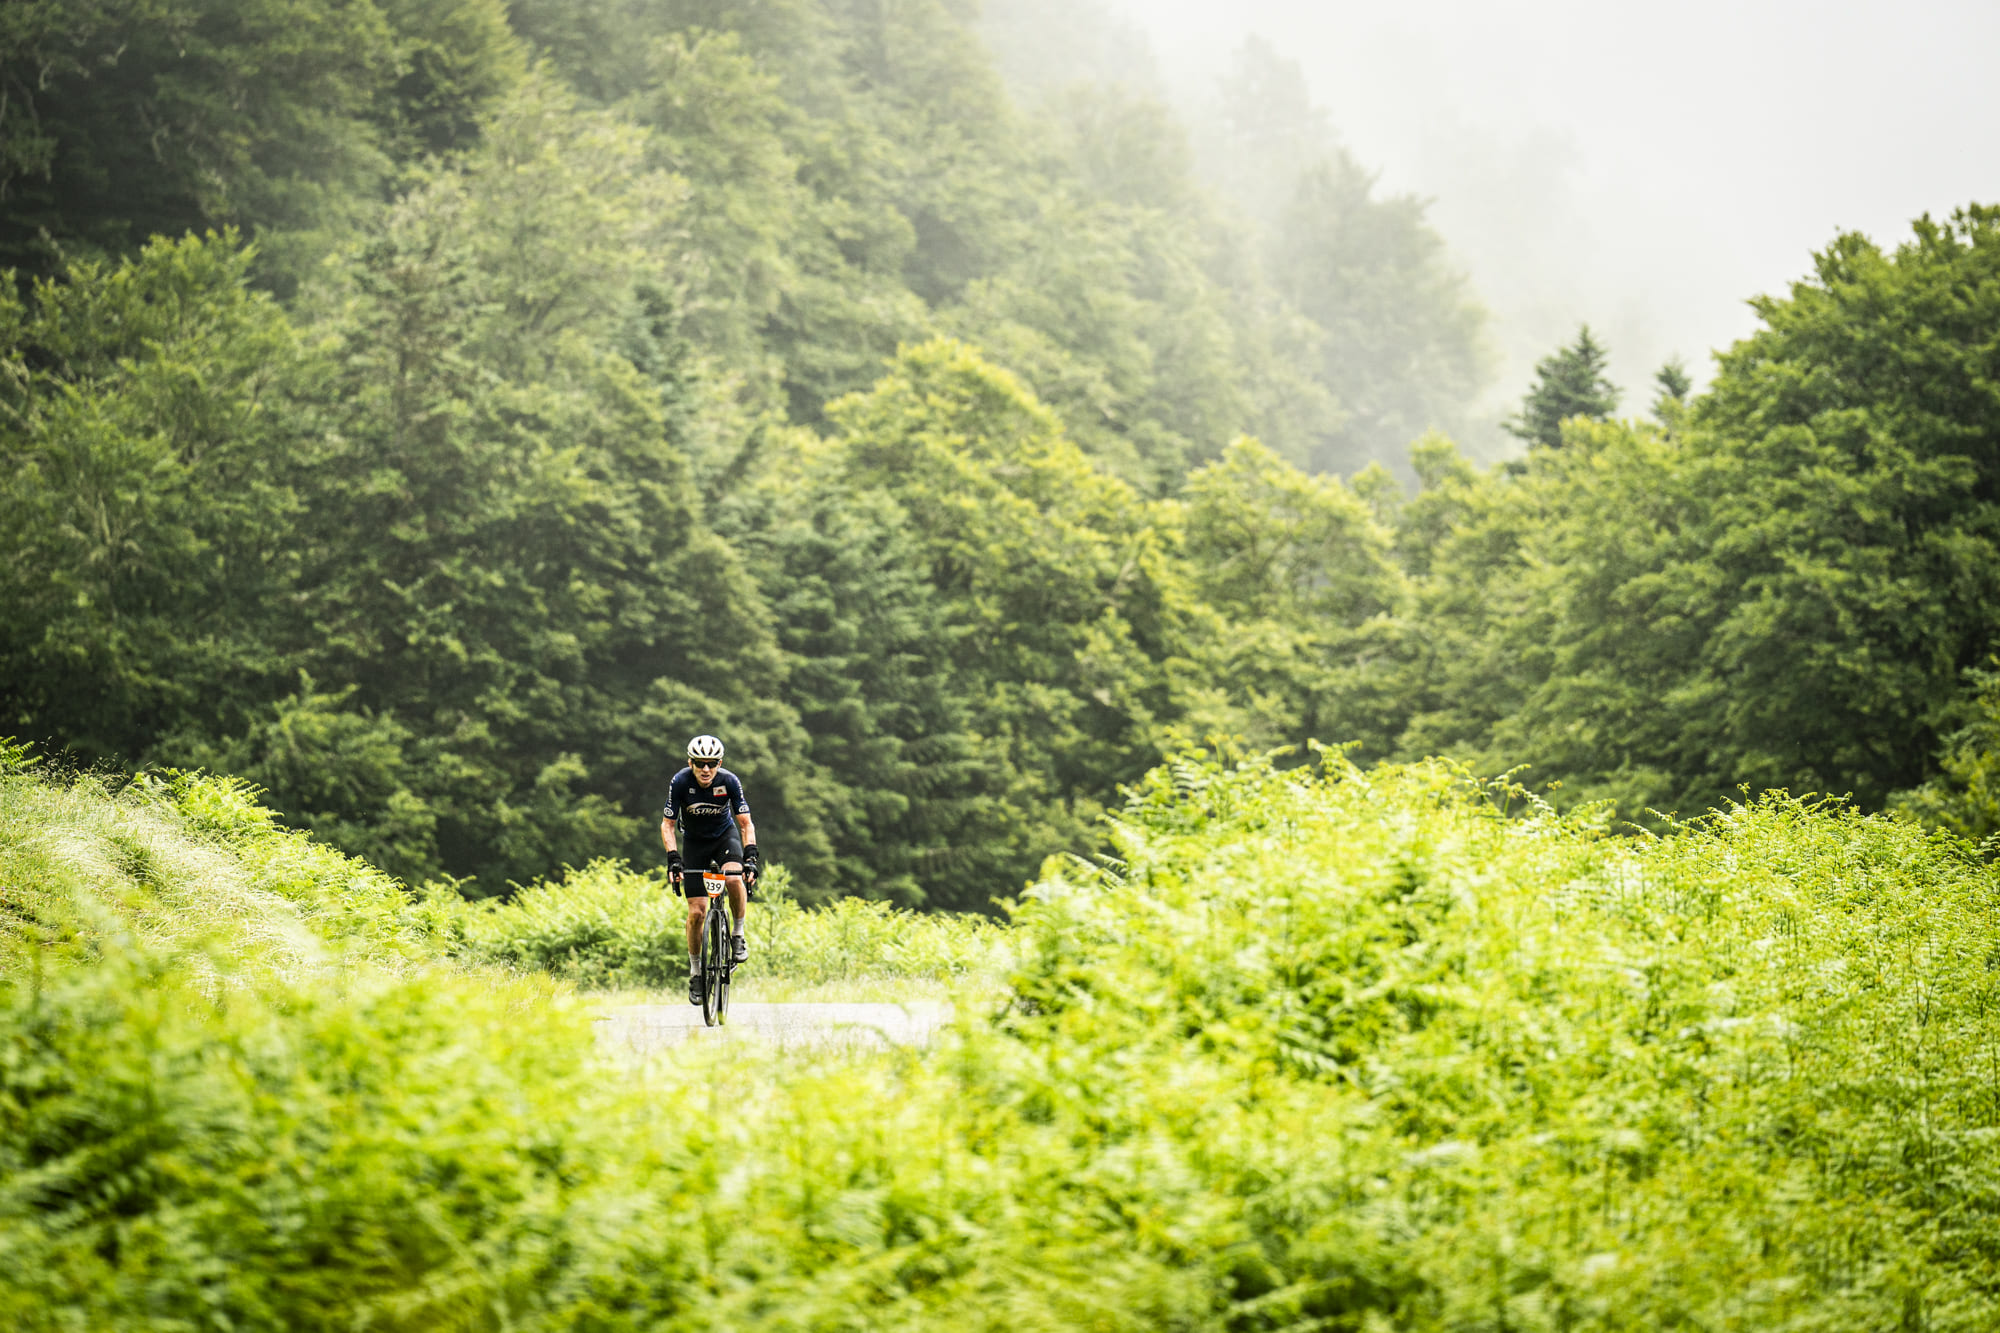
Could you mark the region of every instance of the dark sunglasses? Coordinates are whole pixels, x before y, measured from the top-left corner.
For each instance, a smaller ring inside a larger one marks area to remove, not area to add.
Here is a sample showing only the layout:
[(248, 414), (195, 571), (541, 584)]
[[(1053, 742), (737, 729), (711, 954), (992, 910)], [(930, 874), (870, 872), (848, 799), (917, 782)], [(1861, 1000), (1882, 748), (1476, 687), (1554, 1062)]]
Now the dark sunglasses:
[(719, 761), (705, 760), (694, 760), (690, 762), (690, 767), (696, 769), (711, 769), (719, 767)]

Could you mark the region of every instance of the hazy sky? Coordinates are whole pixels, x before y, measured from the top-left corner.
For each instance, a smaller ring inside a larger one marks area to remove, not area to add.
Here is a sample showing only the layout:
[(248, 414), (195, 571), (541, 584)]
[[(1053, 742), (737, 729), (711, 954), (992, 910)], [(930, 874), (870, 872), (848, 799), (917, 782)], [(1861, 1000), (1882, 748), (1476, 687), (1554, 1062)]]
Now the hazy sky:
[(1652, 369), (1677, 351), (1705, 383), (1711, 352), (1754, 328), (1746, 297), (1783, 290), (1839, 230), (1857, 229), (1893, 246), (1915, 215), (2000, 199), (2000, 0), (1820, 0), (1688, 0), (1676, 6), (1554, 0), (1408, 0), (1398, 5), (1332, 0), (1121, 0), (1126, 13), (1153, 38), (1163, 72), (1174, 85), (1209, 87), (1230, 50), (1253, 31), (1301, 63), (1346, 144), (1391, 188), (1433, 197), (1432, 216), (1497, 316), (1496, 339), (1508, 359), (1497, 397), (1516, 400), (1536, 357), (1587, 320), (1610, 341), (1629, 409), (1650, 402)]

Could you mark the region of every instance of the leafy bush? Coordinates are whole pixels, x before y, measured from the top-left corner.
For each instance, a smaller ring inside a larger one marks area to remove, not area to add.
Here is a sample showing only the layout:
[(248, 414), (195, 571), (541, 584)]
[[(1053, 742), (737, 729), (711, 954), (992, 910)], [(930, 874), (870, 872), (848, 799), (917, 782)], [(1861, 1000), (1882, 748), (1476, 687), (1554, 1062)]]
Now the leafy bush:
[(1580, 816), (1501, 817), (1520, 789), (1475, 783), (1441, 763), (1364, 774), (1336, 763), (1324, 776), (1172, 765), (1149, 778), (1119, 828), (1123, 875), (1043, 886), (1022, 919), (1024, 959), (1008, 1030), (1065, 1071), (1043, 1094), (1049, 1116), (1098, 1122), (1112, 1143), (1166, 1137), (1234, 1208), (1241, 1255), (1235, 1286), (1275, 1326), (1362, 1327), (1364, 1311), (1409, 1328), (1986, 1328), (2000, 1288), (2000, 1198), (1991, 1149), (2000, 1121), (1992, 1074), (2000, 1043), (2000, 884), (1964, 842), (1882, 818), (1774, 794), (1643, 841), (1604, 837)]
[[(1154, 773), (1119, 817), (1114, 872), (1075, 867), (1035, 888), (1013, 931), (1010, 1001), (926, 1051), (759, 1053), (701, 1043), (639, 1070), (595, 1058), (575, 1004), (545, 980), (422, 963), (405, 913), (328, 911), (315, 889), (261, 896), (254, 815), (192, 815), (232, 790), (195, 786), (201, 801), (4, 777), (7, 811), (40, 801), (44, 822), (2, 825), (10, 913), (26, 873), (41, 874), (39, 916), (10, 915), (0, 976), (0, 1317), (9, 1327), (496, 1329), (780, 1328), (1525, 1330), (1989, 1328), (2000, 1281), (1993, 1063), (2000, 1048), (2000, 884), (1966, 844), (1910, 825), (1772, 796), (1646, 840), (1611, 838), (1584, 813), (1561, 817), (1443, 765), (1285, 772), (1184, 763)], [(123, 827), (143, 828), (175, 902), (198, 903), (197, 857), (233, 888), (203, 931), (116, 927), (164, 895), (94, 849)], [(50, 947), (51, 902), (105, 904), (89, 947)], [(273, 920), (305, 922), (335, 966), (300, 966), (268, 940)], [(599, 865), (572, 878), (608, 898), (635, 875)], [(863, 906), (856, 929), (899, 917)]]
[(2000, 660), (1966, 673), (1976, 692), (1964, 708), (1969, 717), (1964, 726), (1945, 737), (1937, 758), (1938, 772), (1923, 785), (1896, 795), (1890, 806), (1899, 815), (1982, 843), (1990, 854), (1995, 848), (1994, 836), (2000, 833), (2000, 668)]
[(519, 982), (496, 988), (461, 975), (372, 976), (342, 989), (255, 973), (234, 978), (221, 1004), (191, 986), (174, 953), (117, 952), (95, 967), (62, 970), (31, 986), (16, 972), (0, 985), (0, 1321), (8, 1328), (485, 1328), (510, 1304), (528, 1305), (586, 1227), (565, 1180), (603, 1137), (588, 1120), (586, 1028)]
[[(470, 946), (485, 957), (519, 966), (543, 969), (594, 987), (679, 985), (686, 975), (685, 905), (662, 880), (639, 874), (622, 861), (597, 861), (554, 882), (539, 882), (518, 892), (510, 902), (477, 904), (467, 929)], [(803, 908), (793, 899), (790, 875), (780, 865), (764, 874), (746, 924), (754, 964), (745, 979), (774, 978), (811, 985), (837, 981), (908, 980), (948, 981), (976, 973), (995, 973), (1003, 963), (1003, 928), (984, 918), (910, 912), (882, 902), (839, 898), (822, 907)]]
[(521, 967), (543, 969), (595, 986), (656, 984), (686, 974), (686, 949), (681, 904), (663, 883), (632, 872), (623, 862), (599, 860), (556, 881), (540, 881), (518, 891), (507, 904), (481, 903), (468, 925), (468, 939), (479, 954)]

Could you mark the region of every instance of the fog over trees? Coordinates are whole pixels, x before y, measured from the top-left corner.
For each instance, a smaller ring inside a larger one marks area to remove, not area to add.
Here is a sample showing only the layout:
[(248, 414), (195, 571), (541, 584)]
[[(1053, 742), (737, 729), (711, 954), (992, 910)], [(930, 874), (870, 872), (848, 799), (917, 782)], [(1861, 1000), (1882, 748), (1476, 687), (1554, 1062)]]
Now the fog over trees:
[(1665, 19), (1644, 9), (1547, 0), (1504, 6), (1447, 0), (1388, 7), (1347, 0), (1103, 0), (1113, 22), (1146, 47), (1161, 87), (1191, 118), (1201, 115), (1244, 39), (1261, 35), (1294, 61), (1347, 147), (1394, 192), (1430, 199), (1430, 217), (1490, 309), (1500, 364), (1487, 405), (1494, 423), (1511, 412), (1541, 356), (1586, 321), (1608, 341), (1613, 377), (1635, 401), (1655, 366), (1677, 353), (1703, 384), (1712, 372), (1708, 355), (1755, 328), (1747, 296), (1782, 290), (1798, 270), (1798, 255), (1849, 229), (1888, 238), (1925, 211), (1937, 216), (2000, 191), (2000, 166), (1987, 146), (2000, 131), (2000, 95), (1985, 70), (1986, 53), (2000, 46), (2000, 9), (1971, 0), (1846, 0), (1808, 7), (1793, 0), (1695, 0)]

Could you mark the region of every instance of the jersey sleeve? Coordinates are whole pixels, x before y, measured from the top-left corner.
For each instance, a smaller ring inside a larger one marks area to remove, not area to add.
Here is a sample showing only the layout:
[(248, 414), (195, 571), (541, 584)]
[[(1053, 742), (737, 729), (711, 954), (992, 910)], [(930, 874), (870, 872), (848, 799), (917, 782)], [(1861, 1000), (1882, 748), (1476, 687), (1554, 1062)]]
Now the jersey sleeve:
[(733, 815), (749, 815), (750, 807), (741, 781), (732, 774), (729, 780), (728, 786)]
[(663, 810), (663, 820), (670, 822), (676, 821), (678, 817), (679, 796), (677, 775), (675, 780), (670, 781), (668, 797)]

